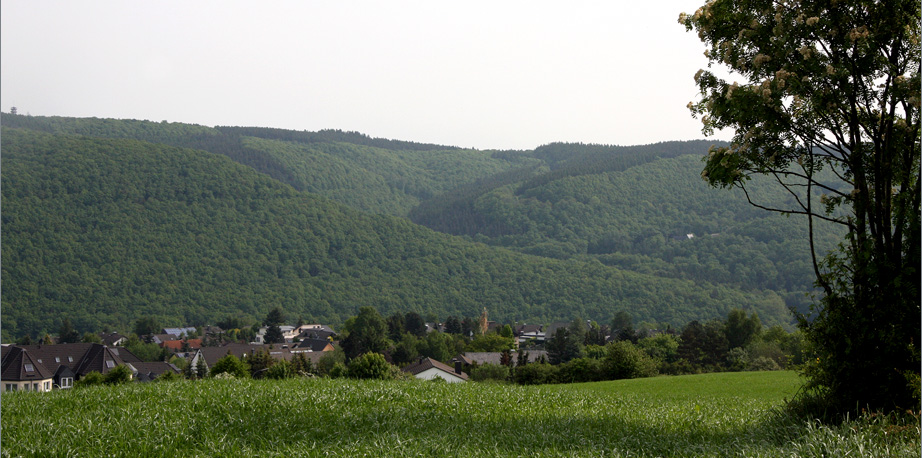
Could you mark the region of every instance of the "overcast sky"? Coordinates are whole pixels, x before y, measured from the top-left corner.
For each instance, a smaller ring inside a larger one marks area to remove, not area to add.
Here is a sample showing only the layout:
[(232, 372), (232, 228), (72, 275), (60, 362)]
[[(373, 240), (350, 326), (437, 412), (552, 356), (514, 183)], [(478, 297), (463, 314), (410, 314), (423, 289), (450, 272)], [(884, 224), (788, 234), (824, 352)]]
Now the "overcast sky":
[(485, 149), (530, 149), (554, 141), (628, 145), (702, 138), (699, 121), (691, 118), (685, 104), (698, 98), (693, 73), (706, 65), (703, 44), (676, 22), (680, 12), (694, 12), (705, 0), (617, 1), (306, 1), (237, 2), (227, 1), (61, 1), (3, 0), (0, 6), (0, 106), (7, 113), (15, 105), (21, 114), (166, 120), (207, 125), (262, 126), (301, 130), (338, 129), (359, 131), (372, 136)]

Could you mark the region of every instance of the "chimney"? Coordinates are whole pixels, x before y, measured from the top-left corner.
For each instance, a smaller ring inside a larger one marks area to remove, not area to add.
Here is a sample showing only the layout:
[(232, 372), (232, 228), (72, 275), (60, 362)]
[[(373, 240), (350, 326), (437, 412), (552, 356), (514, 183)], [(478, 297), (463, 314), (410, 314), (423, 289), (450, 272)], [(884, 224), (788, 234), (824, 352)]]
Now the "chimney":
[(462, 374), (462, 362), (458, 361), (456, 361), (455, 364), (455, 371), (458, 375)]

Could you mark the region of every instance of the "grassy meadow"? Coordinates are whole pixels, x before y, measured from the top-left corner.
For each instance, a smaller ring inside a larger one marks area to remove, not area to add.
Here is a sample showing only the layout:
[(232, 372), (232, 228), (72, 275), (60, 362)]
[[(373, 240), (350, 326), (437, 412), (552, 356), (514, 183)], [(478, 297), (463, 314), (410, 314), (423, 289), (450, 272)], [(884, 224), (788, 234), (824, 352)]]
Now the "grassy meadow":
[(524, 386), (467, 383), (458, 385), (413, 381), (357, 381), (337, 379), (292, 379), (281, 381), (228, 380), (138, 384), (116, 387), (101, 386), (48, 393), (3, 393), (2, 401), (2, 457), (171, 457), (410, 456), (723, 457), (920, 456), (919, 421), (906, 424), (883, 417), (864, 418), (834, 427), (789, 419), (779, 407), (800, 388), (801, 380), (792, 372), (713, 374), (566, 385)]

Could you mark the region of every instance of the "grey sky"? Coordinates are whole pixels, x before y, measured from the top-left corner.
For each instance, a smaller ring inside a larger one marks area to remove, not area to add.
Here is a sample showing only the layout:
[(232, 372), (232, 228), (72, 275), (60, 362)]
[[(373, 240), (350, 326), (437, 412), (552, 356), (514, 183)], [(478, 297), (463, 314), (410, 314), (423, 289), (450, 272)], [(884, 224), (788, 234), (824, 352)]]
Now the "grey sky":
[(167, 1), (61, 1), (3, 0), (0, 13), (0, 107), (37, 115), (150, 119), (213, 125), (262, 126), (312, 130), (327, 128), (359, 131), (373, 136), (487, 149), (529, 149), (554, 141), (619, 144), (640, 144), (667, 140), (702, 138), (699, 121), (691, 118), (684, 105), (698, 97), (692, 75), (706, 64), (701, 42), (676, 23), (679, 12), (693, 12), (704, 0), (670, 0), (643, 2), (588, 1), (296, 1), (249, 2)]

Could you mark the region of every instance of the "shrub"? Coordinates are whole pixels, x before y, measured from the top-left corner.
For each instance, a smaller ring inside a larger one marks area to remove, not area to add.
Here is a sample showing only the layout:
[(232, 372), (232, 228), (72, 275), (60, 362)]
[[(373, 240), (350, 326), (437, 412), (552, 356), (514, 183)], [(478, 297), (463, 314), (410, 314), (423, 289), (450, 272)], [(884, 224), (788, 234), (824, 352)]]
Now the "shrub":
[(348, 372), (349, 372), (347, 367), (344, 363), (340, 362), (335, 362), (332, 367), (327, 373), (330, 378), (340, 378), (348, 376)]
[(748, 370), (753, 371), (768, 371), (781, 370), (781, 367), (773, 359), (765, 357), (759, 357), (754, 359), (750, 362), (748, 366)]
[(226, 373), (236, 378), (250, 378), (250, 369), (247, 363), (244, 362), (232, 354), (228, 354), (217, 361), (210, 370), (210, 375), (214, 377), (220, 374)]
[(598, 381), (603, 380), (602, 360), (592, 358), (578, 358), (572, 360), (567, 363), (560, 365), (558, 373), (558, 381), (562, 383), (576, 383)]
[(293, 377), (297, 375), (292, 366), (292, 364), (285, 360), (279, 360), (267, 369), (264, 376), (265, 378), (279, 380)]
[(749, 367), (750, 361), (750, 356), (747, 350), (741, 347), (735, 347), (730, 350), (727, 355), (727, 368), (731, 371), (742, 371)]
[(510, 370), (508, 366), (487, 363), (471, 369), (470, 374), (471, 380), (479, 382), (491, 380), (494, 381), (508, 381), (510, 374)]
[(774, 360), (779, 366), (786, 363), (788, 357), (780, 347), (778, 343), (771, 341), (760, 341), (756, 341), (747, 346), (747, 350), (751, 359), (754, 360), (763, 357)]
[(527, 385), (557, 383), (559, 368), (546, 363), (533, 363), (515, 368), (515, 381), (520, 384)]
[(159, 382), (170, 382), (182, 380), (182, 377), (176, 373), (169, 370), (162, 373), (155, 378), (154, 381)]
[(132, 380), (132, 371), (126, 365), (119, 365), (104, 375), (103, 380), (104, 383), (110, 385), (116, 385), (128, 383)]
[(391, 368), (392, 367), (380, 353), (368, 352), (352, 360), (348, 366), (348, 377), (360, 379), (393, 379)]
[(332, 377), (332, 371), (337, 363), (343, 365), (343, 369), (345, 369), (345, 355), (343, 351), (339, 350), (332, 351), (326, 352), (325, 351), (318, 361), (315, 368), (316, 372), (320, 375), (328, 375)]
[(102, 374), (96, 371), (91, 371), (84, 376), (80, 379), (75, 382), (75, 387), (84, 387), (88, 386), (99, 385), (104, 382), (104, 378)]
[(651, 358), (642, 350), (638, 348), (628, 341), (619, 341), (608, 344), (608, 353), (603, 361), (602, 369), (606, 379), (612, 380), (617, 379), (624, 379), (646, 377), (652, 376), (657, 374), (656, 362)]

